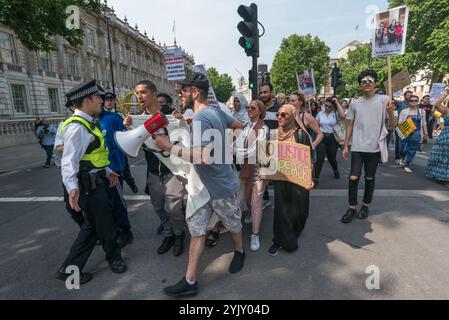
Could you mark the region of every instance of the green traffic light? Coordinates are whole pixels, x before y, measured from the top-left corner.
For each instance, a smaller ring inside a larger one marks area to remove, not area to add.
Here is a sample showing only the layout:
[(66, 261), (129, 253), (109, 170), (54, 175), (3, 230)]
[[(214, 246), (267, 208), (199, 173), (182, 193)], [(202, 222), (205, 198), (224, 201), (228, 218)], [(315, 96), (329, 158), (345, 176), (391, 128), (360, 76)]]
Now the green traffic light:
[(252, 47), (251, 42), (247, 40), (245, 44), (246, 49), (251, 49)]
[(254, 88), (254, 84), (252, 83), (250, 83), (249, 86), (250, 89), (253, 89)]

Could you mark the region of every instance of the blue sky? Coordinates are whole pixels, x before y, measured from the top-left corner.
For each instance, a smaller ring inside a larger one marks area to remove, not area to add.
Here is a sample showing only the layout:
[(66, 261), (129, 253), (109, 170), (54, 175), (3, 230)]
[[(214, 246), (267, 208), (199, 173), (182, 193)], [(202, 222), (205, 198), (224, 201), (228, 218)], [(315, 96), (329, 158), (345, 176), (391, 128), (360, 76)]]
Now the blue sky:
[[(239, 75), (238, 70), (246, 77), (251, 66), (251, 59), (245, 55), (244, 50), (239, 46), (238, 41), (240, 35), (236, 27), (241, 19), (237, 12), (238, 5), (250, 5), (251, 1), (246, 2), (239, 0), (115, 0), (109, 0), (108, 4), (113, 6), (118, 16), (123, 19), (127, 15), (129, 24), (133, 26), (137, 23), (141, 31), (147, 30), (148, 34), (155, 37), (156, 41), (169, 44), (173, 44), (173, 21), (176, 20), (176, 32), (178, 44), (194, 55), (196, 63), (206, 64), (207, 67), (216, 67), (220, 73), (229, 73), (235, 81)], [(317, 36), (331, 48), (331, 58), (336, 57), (339, 49), (354, 40), (367, 41), (372, 37), (367, 25), (374, 8), (378, 8), (382, 11), (388, 7), (388, 0), (343, 0), (339, 1), (325, 0), (306, 1), (302, 0), (254, 0), (259, 8), (259, 19), (264, 25), (266, 29), (266, 34), (261, 40), (260, 63), (265, 63), (270, 66), (283, 38), (287, 37), (292, 33), (303, 34), (310, 33)]]

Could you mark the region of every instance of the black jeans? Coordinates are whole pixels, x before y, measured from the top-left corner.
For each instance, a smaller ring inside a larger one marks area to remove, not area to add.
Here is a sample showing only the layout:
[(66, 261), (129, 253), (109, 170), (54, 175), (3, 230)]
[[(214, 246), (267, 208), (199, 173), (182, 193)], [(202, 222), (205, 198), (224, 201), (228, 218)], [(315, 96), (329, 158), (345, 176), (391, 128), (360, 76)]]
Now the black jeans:
[(43, 145), (43, 147), (46, 152), (47, 157), (46, 161), (46, 165), (50, 166), (51, 165), (51, 161), (53, 153), (54, 145)]
[(106, 189), (108, 196), (112, 204), (114, 220), (115, 220), (117, 228), (122, 232), (129, 232), (131, 228), (128, 216), (127, 206), (126, 202), (124, 198), (123, 189), (123, 178), (120, 174), (118, 186), (110, 188), (112, 187), (107, 186)]
[(77, 212), (71, 208), (69, 200), (69, 196), (64, 184), (62, 185), (63, 189), (65, 206), (67, 211), (70, 215), (71, 217), (79, 226), (81, 228), (83, 224), (85, 219), (84, 218), (83, 212)]
[(318, 180), (320, 176), (326, 156), (334, 171), (338, 171), (338, 165), (336, 157), (337, 157), (337, 153), (339, 145), (335, 138), (333, 134), (329, 134), (325, 133), (323, 141), (317, 146), (317, 159), (314, 172), (314, 178)]
[[(375, 186), (375, 177), (378, 165), (381, 157), (380, 153), (374, 153), (352, 152), (351, 155), (351, 171), (349, 183), (349, 202), (350, 206), (357, 206), (358, 190), (358, 186), (363, 167), (365, 172), (365, 187), (364, 198), (363, 200), (365, 204), (369, 204), (372, 202)], [(357, 177), (357, 180), (352, 180), (351, 177)]]

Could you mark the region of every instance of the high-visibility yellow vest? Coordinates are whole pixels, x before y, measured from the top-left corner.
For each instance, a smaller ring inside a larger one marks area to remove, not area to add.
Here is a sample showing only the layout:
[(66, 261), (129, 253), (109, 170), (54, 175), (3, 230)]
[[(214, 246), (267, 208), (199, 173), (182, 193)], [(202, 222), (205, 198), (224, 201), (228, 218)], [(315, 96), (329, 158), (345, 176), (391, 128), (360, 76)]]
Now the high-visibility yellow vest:
[(90, 144), (81, 160), (80, 165), (80, 171), (89, 171), (93, 169), (102, 169), (108, 166), (110, 163), (108, 159), (109, 154), (106, 146), (104, 137), (102, 133), (98, 127), (81, 117), (77, 116), (71, 116), (64, 122), (61, 128), (61, 135), (63, 131), (70, 123), (77, 122), (83, 125), (96, 139)]

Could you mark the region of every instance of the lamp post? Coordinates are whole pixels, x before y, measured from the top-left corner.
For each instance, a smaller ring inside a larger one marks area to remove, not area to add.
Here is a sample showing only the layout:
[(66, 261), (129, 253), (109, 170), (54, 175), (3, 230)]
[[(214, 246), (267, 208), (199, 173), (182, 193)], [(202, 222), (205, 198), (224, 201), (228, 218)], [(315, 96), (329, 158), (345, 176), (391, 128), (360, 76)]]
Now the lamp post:
[[(106, 23), (107, 27), (108, 45), (109, 52), (110, 68), (111, 73), (112, 89), (114, 95), (116, 94), (115, 89), (115, 83), (113, 67), (112, 52), (111, 40), (110, 35), (110, 29), (109, 24), (111, 20), (111, 18), (114, 13), (113, 11), (111, 12), (107, 6), (107, 0), (105, 0), (105, 14)], [(107, 9), (108, 11), (107, 13), (106, 11)]]

